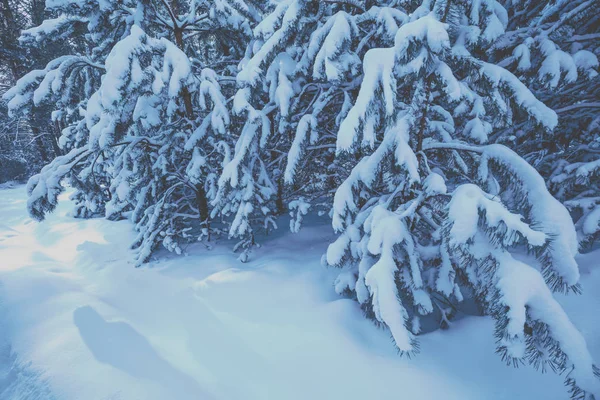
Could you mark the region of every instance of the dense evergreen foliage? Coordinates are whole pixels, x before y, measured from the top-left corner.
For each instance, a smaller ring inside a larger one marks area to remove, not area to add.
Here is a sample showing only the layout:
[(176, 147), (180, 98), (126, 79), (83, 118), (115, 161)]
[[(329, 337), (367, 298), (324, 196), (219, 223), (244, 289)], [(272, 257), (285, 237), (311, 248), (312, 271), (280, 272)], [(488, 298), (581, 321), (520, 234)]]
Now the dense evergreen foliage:
[[(239, 238), (240, 261), (249, 258), (257, 233), (276, 229), (278, 216), (290, 213), (290, 231), (297, 232), (309, 211), (328, 216), (338, 237), (329, 247), (323, 263), (340, 268), (335, 290), (356, 299), (366, 315), (389, 329), (400, 354), (416, 353), (423, 319), (448, 327), (459, 302), (472, 301), (496, 321), (497, 351), (509, 365), (526, 363), (564, 373), (574, 399), (592, 399), (600, 394), (598, 374), (583, 339), (554, 298), (551, 292), (579, 292), (579, 272), (574, 257), (600, 237), (600, 129), (598, 69), (600, 15), (595, 0), (517, 2), (489, 0), (324, 0), (46, 0), (45, 18), (36, 20), (26, 11), (28, 28), (15, 35), (23, 26), (12, 26), (3, 48), (28, 61), (1, 76), (14, 86), (3, 94), (10, 115), (1, 117), (11, 133), (17, 120), (27, 118), (32, 132), (42, 119), (61, 131), (59, 140), (37, 143), (52, 158), (28, 183), (30, 215), (39, 220), (54, 209), (66, 185), (73, 186), (76, 217), (130, 218), (139, 234), (134, 244), (140, 266), (159, 245), (179, 254), (189, 241), (211, 241), (217, 233)], [(512, 255), (525, 248), (538, 260), (529, 265)], [(3, 10), (22, 11), (7, 0)]]

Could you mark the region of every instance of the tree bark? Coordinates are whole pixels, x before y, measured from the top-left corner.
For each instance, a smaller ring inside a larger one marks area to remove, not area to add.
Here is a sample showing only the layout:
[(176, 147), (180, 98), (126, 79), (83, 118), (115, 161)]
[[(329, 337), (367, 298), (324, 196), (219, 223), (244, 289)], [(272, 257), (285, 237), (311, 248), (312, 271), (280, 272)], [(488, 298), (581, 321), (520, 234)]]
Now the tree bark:
[(204, 187), (203, 183), (197, 183), (196, 186), (196, 200), (197, 206), (202, 224), (207, 226), (208, 228), (209, 210), (207, 196)]
[(32, 134), (34, 135), (35, 139), (34, 141), (36, 145), (38, 151), (43, 162), (46, 163), (49, 161), (48, 154), (46, 150), (45, 145), (41, 136), (40, 135), (40, 131), (38, 127), (34, 125), (36, 123), (34, 122), (31, 127)]

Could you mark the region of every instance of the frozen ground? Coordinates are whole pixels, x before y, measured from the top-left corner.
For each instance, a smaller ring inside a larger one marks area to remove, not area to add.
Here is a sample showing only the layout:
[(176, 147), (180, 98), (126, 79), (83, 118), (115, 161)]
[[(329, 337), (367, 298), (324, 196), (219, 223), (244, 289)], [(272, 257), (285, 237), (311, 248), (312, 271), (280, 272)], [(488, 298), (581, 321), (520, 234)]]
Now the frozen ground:
[[(569, 397), (560, 376), (539, 373), (529, 368), (513, 369), (506, 367), (495, 354), (491, 320), (472, 316), (455, 323), (450, 330), (421, 335), (421, 354), (411, 360), (398, 357), (387, 333), (363, 318), (355, 302), (335, 296), (332, 285), (336, 272), (322, 267), (319, 261), (332, 234), (326, 225), (306, 227), (299, 235), (281, 234), (252, 254), (252, 261), (241, 265), (227, 244), (208, 251), (198, 245), (188, 249), (188, 257), (163, 257), (141, 269), (134, 269), (128, 248), (132, 235), (130, 223), (72, 219), (66, 216), (69, 205), (66, 201), (44, 223), (35, 223), (26, 216), (24, 186), (0, 190), (0, 399), (113, 400), (194, 399), (273, 400), (456, 399), (565, 399)], [(580, 257), (584, 295), (560, 299), (575, 323), (581, 329), (596, 360), (600, 360), (600, 264), (600, 251)]]

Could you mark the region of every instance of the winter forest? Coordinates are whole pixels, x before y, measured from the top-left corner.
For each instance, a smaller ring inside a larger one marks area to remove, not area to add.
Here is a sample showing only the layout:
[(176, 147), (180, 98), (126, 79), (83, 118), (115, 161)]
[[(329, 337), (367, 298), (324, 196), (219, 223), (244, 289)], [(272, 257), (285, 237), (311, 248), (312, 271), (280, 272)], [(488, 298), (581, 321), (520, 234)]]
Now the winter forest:
[(432, 399), (600, 399), (600, 211), (600, 1), (589, 0), (0, 0), (0, 398), (5, 399)]

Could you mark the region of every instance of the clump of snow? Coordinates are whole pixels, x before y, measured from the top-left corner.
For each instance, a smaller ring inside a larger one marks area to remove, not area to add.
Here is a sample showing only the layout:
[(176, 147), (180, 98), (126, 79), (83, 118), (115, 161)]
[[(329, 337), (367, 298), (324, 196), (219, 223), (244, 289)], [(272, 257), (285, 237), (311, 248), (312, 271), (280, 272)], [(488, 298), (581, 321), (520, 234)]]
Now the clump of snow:
[[(454, 222), (451, 229), (449, 241), (451, 245), (466, 243), (474, 237), (479, 230), (478, 223), (480, 216), (480, 212), (483, 212), (488, 226), (498, 228), (501, 224), (511, 231), (518, 232), (532, 245), (537, 246), (542, 246), (546, 240), (546, 236), (543, 232), (535, 231), (522, 221), (522, 216), (510, 213), (499, 201), (495, 201), (477, 186), (472, 184), (465, 184), (460, 186), (454, 191), (452, 199), (449, 205), (449, 219)], [(512, 243), (504, 243), (509, 246)]]
[[(513, 259), (510, 255), (504, 254), (500, 259), (500, 265), (497, 272), (498, 278), (497, 286), (502, 294), (501, 300), (508, 308), (508, 317), (509, 321), (507, 329), (511, 342), (517, 341), (524, 354), (525, 344), (524, 327), (526, 320), (526, 312), (530, 313), (532, 319), (543, 322), (547, 324), (553, 338), (559, 342), (573, 369), (570, 373), (570, 377), (576, 381), (577, 385), (590, 394), (600, 394), (600, 383), (592, 368), (593, 360), (588, 350), (584, 337), (573, 325), (560, 305), (553, 297), (540, 272), (524, 263)], [(518, 357), (523, 354), (513, 354)]]

